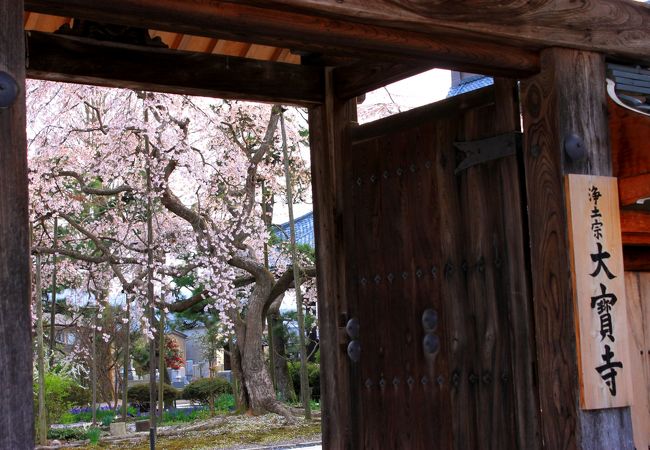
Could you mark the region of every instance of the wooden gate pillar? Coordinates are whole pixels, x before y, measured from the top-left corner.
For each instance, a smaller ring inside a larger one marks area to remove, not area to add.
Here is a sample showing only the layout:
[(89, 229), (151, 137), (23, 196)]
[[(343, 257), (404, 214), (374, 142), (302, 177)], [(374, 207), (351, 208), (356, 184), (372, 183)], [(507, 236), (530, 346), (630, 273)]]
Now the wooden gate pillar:
[[(631, 421), (629, 408), (588, 411), (580, 409), (578, 372), (566, 206), (563, 188), (563, 175), (571, 173), (601, 175), (612, 175), (606, 112), (605, 62), (602, 55), (588, 52), (553, 48), (541, 52), (541, 73), (522, 82), (522, 105), (525, 133), (525, 173), (529, 215), (531, 247), (531, 262), (540, 404), (542, 415), (542, 432), (545, 448), (590, 450), (633, 449)], [(583, 139), (587, 157), (580, 161), (572, 161), (564, 150), (564, 139), (573, 133)]]
[(319, 319), (321, 366), (322, 437), (324, 448), (334, 450), (353, 448), (354, 416), (351, 411), (349, 372), (349, 366), (345, 349), (347, 344), (344, 328), (348, 318), (341, 315), (340, 311), (347, 311), (345, 280), (345, 258), (343, 236), (343, 193), (342, 164), (346, 142), (345, 136), (349, 123), (356, 120), (356, 100), (342, 102), (333, 96), (333, 82), (331, 69), (326, 70), (326, 99), (325, 104), (309, 109), (309, 120), (317, 264), (318, 309)]
[(0, 108), (0, 449), (32, 449), (34, 445), (34, 430), (32, 380), (32, 356), (30, 298), (30, 282), (27, 171), (25, 100), (25, 59), (23, 21), (24, 0), (0, 0), (0, 101), (10, 99), (14, 80), (18, 88), (18, 95), (8, 108)]

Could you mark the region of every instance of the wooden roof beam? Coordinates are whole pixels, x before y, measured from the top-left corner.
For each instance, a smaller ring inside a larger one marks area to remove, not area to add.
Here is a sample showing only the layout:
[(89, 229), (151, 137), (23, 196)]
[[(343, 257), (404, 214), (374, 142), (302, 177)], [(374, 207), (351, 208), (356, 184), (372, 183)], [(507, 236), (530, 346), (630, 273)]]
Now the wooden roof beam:
[(435, 67), (433, 65), (429, 66), (408, 64), (398, 62), (378, 63), (362, 62), (333, 69), (334, 94), (337, 98), (345, 100), (362, 95), (370, 91), (418, 74)]
[(125, 88), (148, 90), (172, 93), (254, 101), (277, 102), (306, 106), (321, 103), (324, 98), (324, 72), (322, 68), (282, 63), (253, 60), (243, 58), (128, 45), (36, 32), (28, 32), (26, 40), (28, 56), (27, 76), (31, 78)]
[(408, 31), (428, 33), (433, 32), (472, 39), (478, 42), (490, 41), (525, 48), (565, 47), (593, 51), (636, 61), (650, 63), (650, 6), (631, 0), (539, 0), (534, 2), (517, 0), (497, 1), (456, 0), (450, 1), (413, 0), (406, 2), (397, 2), (393, 0), (347, 0), (339, 2), (328, 0), (241, 0), (251, 6), (297, 11), (317, 17), (327, 17), (334, 20), (366, 23)]
[[(449, 34), (449, 30), (428, 29), (422, 32), (359, 23), (346, 16), (343, 20), (318, 15), (279, 10), (274, 7), (258, 7), (232, 2), (216, 2), (205, 0), (110, 0), (25, 0), (25, 10), (153, 29), (270, 45), (325, 54), (334, 54), (378, 61), (396, 61), (415, 65), (439, 63), (452, 68), (470, 65), (481, 73), (514, 77), (529, 75), (539, 70), (539, 59), (536, 51), (511, 45), (504, 41), (497, 44), (488, 42), (483, 38), (470, 32)], [(271, 5), (278, 2), (257, 2)]]
[[(349, 99), (366, 93), (373, 90), (418, 74), (431, 69), (438, 68), (456, 70), (473, 73), (481, 73), (481, 68), (469, 63), (452, 63), (441, 61), (422, 63), (418, 63), (395, 61), (385, 62), (360, 61), (355, 63), (337, 67), (333, 70), (334, 88), (334, 94), (340, 99)], [(490, 74), (498, 76), (513, 77), (512, 71), (504, 70), (495, 70)]]

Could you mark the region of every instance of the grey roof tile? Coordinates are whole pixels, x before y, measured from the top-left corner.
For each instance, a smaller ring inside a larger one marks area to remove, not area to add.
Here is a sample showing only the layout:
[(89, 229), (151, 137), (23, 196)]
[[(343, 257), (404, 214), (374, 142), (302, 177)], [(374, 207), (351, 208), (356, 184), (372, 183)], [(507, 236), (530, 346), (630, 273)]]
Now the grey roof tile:
[(489, 86), (493, 84), (493, 78), (487, 76), (481, 75), (474, 75), (464, 79), (456, 85), (451, 86), (448, 93), (447, 97), (450, 97), (462, 94), (482, 88)]

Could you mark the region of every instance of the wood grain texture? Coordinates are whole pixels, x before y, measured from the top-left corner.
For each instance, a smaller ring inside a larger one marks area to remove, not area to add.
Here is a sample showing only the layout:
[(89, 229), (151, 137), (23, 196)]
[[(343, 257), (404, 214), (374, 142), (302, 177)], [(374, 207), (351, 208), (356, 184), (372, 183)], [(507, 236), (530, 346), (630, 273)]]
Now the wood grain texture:
[(275, 7), (263, 8), (245, 5), (240, 2), (216, 2), (209, 0), (114, 0), (110, 2), (79, 0), (27, 0), (26, 8), (30, 11), (136, 26), (160, 30), (270, 45), (325, 54), (339, 54), (374, 60), (410, 62), (417, 65), (425, 61), (433, 61), (445, 67), (457, 65), (486, 74), (519, 75), (534, 73), (539, 69), (537, 53), (528, 49), (514, 47), (505, 42), (497, 45), (475, 37), (450, 36), (432, 32), (419, 33), (302, 13), (291, 10), (282, 11)]
[(648, 250), (650, 253), (650, 212), (641, 210), (622, 210), (620, 215), (621, 219), (621, 227), (623, 243), (625, 245), (643, 245), (648, 246)]
[(633, 205), (640, 200), (650, 198), (650, 171), (642, 174), (624, 177), (619, 177), (619, 182), (618, 180), (621, 206), (626, 206)]
[[(567, 221), (563, 190), (563, 174), (568, 173), (592, 173), (598, 175), (611, 175), (611, 164), (606, 136), (605, 101), (605, 70), (603, 58), (596, 54), (563, 49), (550, 49), (542, 52), (542, 73), (521, 82), (525, 140), (524, 155), (531, 249), (532, 290), (534, 300), (540, 405), (542, 412), (542, 436), (547, 447), (555, 449), (632, 449), (630, 412), (628, 408), (595, 412), (580, 412), (578, 374), (570, 266), (570, 257), (568, 252)], [(570, 133), (576, 133), (586, 141), (587, 159), (579, 162), (570, 161), (563, 153), (563, 139)]]
[(16, 81), (20, 90), (18, 97), (10, 108), (0, 110), (0, 448), (21, 450), (32, 449), (34, 445), (34, 417), (32, 383), (32, 350), (30, 300), (30, 268), (29, 249), (27, 156), (26, 147), (24, 45), (23, 32), (23, 6), (21, 0), (0, 0), (0, 70), (9, 73)]
[(621, 178), (650, 173), (650, 117), (639, 114), (618, 105), (608, 98), (608, 122), (611, 140), (613, 171), (614, 175)]
[(488, 89), (480, 89), (458, 96), (450, 97), (434, 103), (409, 110), (399, 114), (363, 124), (359, 126), (351, 128), (350, 133), (350, 138), (353, 144), (376, 138), (410, 126), (415, 126), (436, 118), (442, 119), (449, 116), (452, 116), (461, 111), (475, 107), (490, 104), (494, 104), (494, 95), (492, 91)]
[[(616, 178), (608, 177), (570, 174), (565, 177), (565, 186), (571, 259), (576, 332), (578, 347), (578, 362), (580, 381), (580, 404), (582, 408), (591, 410), (627, 406), (631, 405), (632, 399), (628, 339), (628, 322), (626, 305), (620, 218)], [(592, 305), (592, 297), (601, 293), (601, 284), (606, 287), (608, 293), (613, 293), (618, 298), (611, 306), (611, 338), (600, 335), (601, 327), (599, 312)], [(615, 360), (623, 364), (621, 370), (617, 369), (616, 389), (613, 395), (595, 369), (603, 363), (601, 355), (605, 352), (605, 344), (615, 353)], [(596, 277), (591, 275), (594, 271), (594, 263), (591, 257), (598, 249), (599, 244), (609, 255), (605, 263), (612, 276), (608, 276), (602, 269)], [(597, 205), (601, 217), (591, 218), (595, 204), (590, 199), (589, 189), (595, 185), (602, 195), (599, 199)], [(601, 223), (602, 228), (599, 235), (594, 235), (592, 225), (595, 220)]]
[(650, 8), (645, 5), (625, 0), (588, 0), (577, 2), (570, 0), (541, 0), (533, 3), (521, 0), (493, 1), (459, 0), (451, 2), (439, 0), (409, 0), (405, 1), (387, 0), (347, 0), (343, 3), (324, 0), (244, 0), (250, 5), (298, 10), (315, 15), (382, 25), (403, 30), (427, 31), (434, 30), (460, 36), (476, 36), (480, 39), (539, 48), (554, 46), (595, 51), (646, 61), (650, 60), (646, 50), (650, 44)]
[(611, 140), (613, 175), (619, 178), (619, 195), (622, 206), (635, 204), (638, 199), (650, 197), (650, 118), (621, 107), (608, 98), (608, 110), (609, 116), (608, 121)]
[[(541, 448), (538, 411), (533, 374), (532, 317), (526, 272), (522, 204), (517, 159), (513, 156), (477, 166), (458, 175), (454, 174), (459, 156), (452, 143), (486, 137), (518, 128), (514, 82), (498, 83), (501, 100), (495, 101), (495, 88), (444, 102), (351, 129), (352, 145), (345, 160), (346, 200), (344, 223), (348, 279), (348, 311), (361, 322), (361, 361), (352, 365), (352, 399), (360, 402), (356, 447), (366, 449), (490, 449)], [(426, 355), (423, 348), (422, 312), (430, 307), (439, 313), (439, 325), (435, 332), (441, 339), (441, 348), (436, 356)]]
[(117, 44), (37, 32), (27, 32), (28, 60), (27, 75), (32, 78), (136, 89), (142, 89), (182, 94), (307, 105), (322, 102), (324, 98), (322, 68), (261, 61), (235, 57)]
[[(499, 167), (500, 191), (503, 198), (503, 206), (500, 211), (504, 225), (504, 235), (509, 237), (503, 243), (505, 250), (505, 260), (508, 289), (508, 320), (511, 336), (512, 368), (515, 390), (517, 437), (518, 449), (542, 449), (537, 382), (535, 344), (535, 332), (531, 286), (530, 260), (527, 251), (528, 245), (518, 246), (517, 242), (526, 242), (528, 238), (528, 227), (525, 202), (525, 186), (523, 160), (523, 154), (520, 150), (515, 157), (510, 158)], [(495, 98), (495, 134), (521, 130), (521, 115), (518, 83), (511, 79), (496, 78), (494, 82)], [(510, 176), (518, 172), (518, 177)]]
[[(460, 196), (462, 219), (459, 224), (465, 247), (461, 267), (468, 293), (472, 321), (476, 331), (476, 352), (472, 361), (472, 372), (478, 378), (476, 411), (478, 447), (488, 449), (514, 449), (518, 447), (516, 442), (513, 385), (519, 381), (513, 378), (510, 327), (517, 328), (508, 317), (511, 291), (507, 281), (518, 276), (523, 267), (515, 268), (513, 274), (506, 273), (501, 267), (508, 256), (504, 247), (507, 238), (502, 231), (504, 223), (499, 213), (503, 208), (515, 212), (521, 205), (503, 204), (502, 180), (505, 184), (518, 184), (516, 166), (513, 174), (501, 167), (515, 158), (510, 157), (471, 167), (459, 174)], [(494, 106), (471, 110), (466, 115), (462, 134), (458, 136), (460, 141), (477, 140), (494, 135), (493, 125), (484, 118), (494, 116)], [(523, 241), (516, 242), (513, 237), (512, 245), (523, 248)]]
[(631, 409), (635, 445), (637, 449), (645, 449), (650, 448), (650, 273), (627, 272), (625, 276), (631, 347), (631, 357), (633, 373), (633, 387), (635, 395), (635, 400)]
[(317, 264), (317, 281), (322, 370), (321, 376), (322, 426), (323, 447), (336, 450), (352, 449), (354, 420), (348, 399), (350, 393), (348, 360), (345, 351), (346, 343), (343, 330), (347, 319), (338, 313), (347, 310), (345, 275), (345, 249), (342, 230), (343, 198), (341, 176), (344, 148), (344, 135), (349, 123), (356, 120), (356, 102), (340, 102), (333, 96), (333, 82), (331, 69), (327, 69), (325, 86), (326, 98), (324, 105), (310, 108), (309, 113), (310, 139)]

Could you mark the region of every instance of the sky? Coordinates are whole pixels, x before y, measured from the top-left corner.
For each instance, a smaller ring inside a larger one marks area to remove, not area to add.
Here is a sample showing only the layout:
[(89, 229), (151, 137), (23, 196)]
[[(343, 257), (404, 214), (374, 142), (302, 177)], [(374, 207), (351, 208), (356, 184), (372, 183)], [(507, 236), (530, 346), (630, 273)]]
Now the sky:
[(392, 84), (369, 93), (366, 98), (364, 104), (381, 103), (388, 103), (392, 100), (405, 110), (431, 103), (445, 98), (449, 89), (451, 82), (451, 71), (439, 69), (434, 69)]
[[(447, 70), (433, 69), (368, 93), (363, 105), (368, 106), (375, 104), (395, 102), (399, 107), (403, 111), (434, 102), (445, 98), (451, 84), (451, 72)], [(273, 223), (280, 224), (288, 222), (289, 215), (287, 206), (283, 204), (277, 204), (274, 210)], [(311, 203), (294, 204), (294, 214), (297, 218), (312, 211), (313, 207)], [(308, 158), (308, 154), (303, 156)]]

